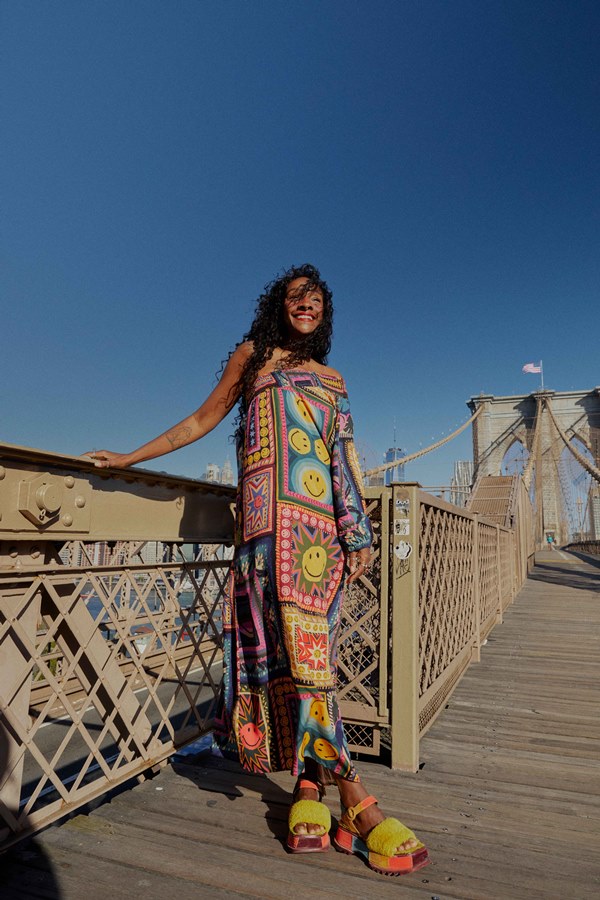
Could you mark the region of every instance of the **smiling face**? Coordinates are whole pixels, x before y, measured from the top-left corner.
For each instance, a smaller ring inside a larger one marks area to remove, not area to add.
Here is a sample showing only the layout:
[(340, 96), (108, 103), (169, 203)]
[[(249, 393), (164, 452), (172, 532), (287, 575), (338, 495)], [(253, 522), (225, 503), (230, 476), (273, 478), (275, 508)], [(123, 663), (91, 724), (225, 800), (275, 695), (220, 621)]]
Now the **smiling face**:
[(296, 409), (301, 419), (308, 424), (313, 423), (313, 418), (307, 404), (302, 397), (295, 397), (294, 401)]
[(298, 428), (294, 428), (289, 432), (288, 439), (290, 446), (298, 453), (304, 455), (308, 453), (311, 447), (310, 437), (302, 430)]
[(319, 738), (314, 741), (314, 748), (317, 755), (321, 758), (327, 760), (333, 760), (338, 758), (339, 754), (336, 748), (331, 743), (324, 739)]
[(319, 724), (325, 727), (330, 728), (332, 725), (326, 702), (319, 700), (314, 700), (311, 705), (310, 712), (310, 716), (316, 719)]
[(308, 278), (300, 277), (289, 282), (284, 302), (283, 313), (284, 324), (290, 338), (296, 339), (310, 335), (317, 329), (323, 320), (324, 297), (322, 291), (317, 287), (312, 287)]
[(301, 482), (305, 494), (317, 500), (322, 500), (327, 491), (327, 484), (324, 476), (317, 468), (310, 468), (303, 471)]
[(262, 737), (262, 733), (256, 725), (252, 723), (247, 723), (239, 730), (239, 737), (242, 744), (249, 749), (255, 749), (261, 743)]
[(304, 577), (311, 582), (317, 582), (322, 579), (327, 563), (327, 554), (323, 547), (317, 545), (312, 547), (303, 554), (302, 561), (302, 569)]
[(326, 446), (322, 439), (319, 438), (315, 440), (314, 445), (315, 452), (318, 459), (325, 464), (328, 464), (330, 461), (330, 456)]
[(310, 740), (310, 732), (305, 732), (302, 740), (300, 748), (298, 752), (298, 756), (301, 761), (305, 760), (304, 759), (304, 754), (307, 746)]

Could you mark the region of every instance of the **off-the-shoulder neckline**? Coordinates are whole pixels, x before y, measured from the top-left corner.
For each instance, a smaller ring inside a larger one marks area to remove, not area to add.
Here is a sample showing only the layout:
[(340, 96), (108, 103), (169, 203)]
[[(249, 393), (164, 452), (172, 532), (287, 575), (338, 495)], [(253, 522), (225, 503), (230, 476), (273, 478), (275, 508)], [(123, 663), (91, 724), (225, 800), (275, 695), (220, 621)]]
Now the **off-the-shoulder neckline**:
[(340, 374), (332, 374), (311, 369), (307, 369), (302, 367), (294, 367), (290, 368), (285, 368), (273, 369), (268, 372), (258, 375), (256, 380), (268, 377), (277, 373), (281, 374), (296, 373), (315, 375), (319, 377), (323, 377), (337, 381), (344, 382), (344, 377)]

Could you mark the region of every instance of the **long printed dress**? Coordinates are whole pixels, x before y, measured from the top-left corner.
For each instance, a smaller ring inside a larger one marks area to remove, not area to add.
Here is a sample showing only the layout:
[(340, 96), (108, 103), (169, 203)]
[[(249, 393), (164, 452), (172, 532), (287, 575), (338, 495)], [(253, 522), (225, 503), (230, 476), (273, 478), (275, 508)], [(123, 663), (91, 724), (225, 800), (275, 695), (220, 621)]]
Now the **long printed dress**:
[(239, 481), (236, 530), (236, 550), (231, 574), (230, 595), (223, 614), (225, 669), (223, 691), (216, 718), (215, 742), (224, 755), (238, 759), (246, 769), (259, 773), (288, 769), (296, 775), (303, 771), (305, 757), (311, 757), (344, 778), (356, 779), (336, 701), (337, 648), (344, 577), (344, 553), (370, 546), (372, 538), (371, 526), (365, 512), (360, 471), (354, 447), (352, 421), (343, 379), (335, 376), (295, 369), (275, 371), (257, 378), (249, 403), (243, 439), (238, 446)]

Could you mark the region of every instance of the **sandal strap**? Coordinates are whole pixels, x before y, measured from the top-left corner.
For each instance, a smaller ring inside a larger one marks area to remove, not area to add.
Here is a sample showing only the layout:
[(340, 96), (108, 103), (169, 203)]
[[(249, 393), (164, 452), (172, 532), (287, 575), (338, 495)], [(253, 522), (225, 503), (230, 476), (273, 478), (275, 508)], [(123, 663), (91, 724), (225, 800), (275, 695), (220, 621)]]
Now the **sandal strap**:
[(298, 791), (302, 789), (308, 789), (317, 791), (319, 796), (319, 801), (326, 795), (325, 786), (316, 781), (303, 777), (299, 777), (293, 791), (293, 796), (295, 797)]
[(354, 806), (346, 809), (344, 814), (351, 823), (363, 811), (378, 802), (375, 796), (369, 795)]
[(305, 778), (300, 778), (296, 785), (296, 790), (303, 789), (312, 789), (320, 792), (320, 787), (318, 783), (309, 779)]

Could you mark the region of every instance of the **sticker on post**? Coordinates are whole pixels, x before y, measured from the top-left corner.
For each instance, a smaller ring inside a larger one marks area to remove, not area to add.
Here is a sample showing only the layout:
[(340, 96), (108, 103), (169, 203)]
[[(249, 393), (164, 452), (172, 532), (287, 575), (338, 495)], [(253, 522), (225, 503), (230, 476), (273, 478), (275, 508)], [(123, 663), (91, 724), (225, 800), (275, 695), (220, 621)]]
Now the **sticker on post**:
[(410, 518), (402, 518), (394, 520), (394, 531), (395, 535), (400, 536), (408, 536), (410, 533)]
[(405, 515), (408, 514), (410, 507), (410, 500), (407, 498), (396, 497), (395, 502), (395, 506), (398, 511), (404, 513)]
[(409, 542), (405, 541), (400, 541), (394, 545), (394, 555), (399, 559), (405, 560), (409, 558), (412, 553), (413, 547)]

